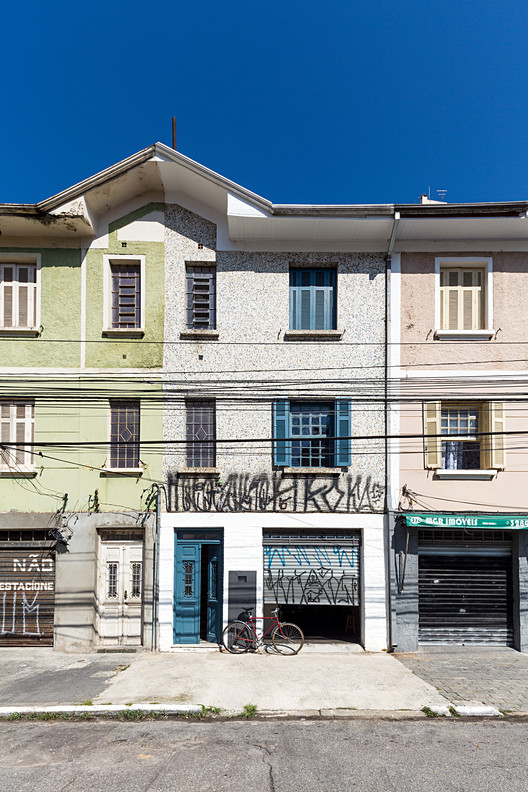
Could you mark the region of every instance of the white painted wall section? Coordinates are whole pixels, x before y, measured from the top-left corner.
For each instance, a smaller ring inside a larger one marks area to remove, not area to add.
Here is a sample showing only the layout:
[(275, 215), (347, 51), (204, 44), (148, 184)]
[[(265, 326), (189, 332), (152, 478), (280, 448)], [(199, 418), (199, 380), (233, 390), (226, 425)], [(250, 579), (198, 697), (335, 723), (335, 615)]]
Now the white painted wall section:
[(148, 214), (138, 220), (136, 220), (117, 230), (117, 237), (119, 241), (159, 242), (163, 242), (165, 233), (164, 220), (164, 213), (161, 211), (156, 211)]

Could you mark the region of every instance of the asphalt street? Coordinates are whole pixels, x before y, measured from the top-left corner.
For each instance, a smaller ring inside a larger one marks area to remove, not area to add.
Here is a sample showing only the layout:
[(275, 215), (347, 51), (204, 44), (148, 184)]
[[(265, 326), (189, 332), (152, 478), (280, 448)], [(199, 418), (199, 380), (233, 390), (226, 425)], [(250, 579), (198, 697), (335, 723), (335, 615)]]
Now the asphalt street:
[(357, 719), (333, 721), (261, 721), (183, 722), (177, 721), (97, 722), (5, 722), (0, 724), (0, 789), (19, 792), (114, 792), (128, 790), (135, 792), (197, 792), (235, 790), (281, 792), (329, 792), (338, 791), (386, 792), (393, 789), (408, 792), (511, 790), (517, 792), (528, 790), (527, 757), (528, 723), (511, 721), (484, 722), (453, 720), (390, 721)]

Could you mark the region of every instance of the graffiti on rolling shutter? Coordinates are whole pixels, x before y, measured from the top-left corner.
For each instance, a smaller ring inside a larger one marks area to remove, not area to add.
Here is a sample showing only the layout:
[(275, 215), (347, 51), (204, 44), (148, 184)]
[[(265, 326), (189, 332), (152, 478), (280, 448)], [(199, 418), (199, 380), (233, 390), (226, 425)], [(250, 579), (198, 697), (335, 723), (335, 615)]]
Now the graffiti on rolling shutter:
[(26, 548), (0, 550), (0, 645), (19, 645), (30, 644), (36, 639), (40, 645), (53, 645), (54, 599), (54, 553), (48, 549)]
[(264, 547), (265, 568), (264, 573), (265, 601), (269, 603), (308, 605), (359, 605), (359, 548), (348, 545), (325, 545), (269, 546)]

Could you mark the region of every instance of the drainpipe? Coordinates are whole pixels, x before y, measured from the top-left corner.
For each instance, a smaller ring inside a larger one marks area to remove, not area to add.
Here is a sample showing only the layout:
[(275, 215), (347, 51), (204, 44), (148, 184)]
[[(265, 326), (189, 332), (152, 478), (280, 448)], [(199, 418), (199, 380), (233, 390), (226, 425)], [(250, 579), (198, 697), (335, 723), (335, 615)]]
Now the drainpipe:
[(153, 552), (153, 592), (152, 615), (152, 638), (151, 645), (152, 651), (158, 651), (159, 647), (158, 629), (159, 615), (159, 551), (161, 512), (161, 487), (158, 483), (153, 483), (151, 489), (156, 491), (155, 526), (155, 538)]
[[(392, 636), (392, 612), (391, 579), (390, 546), (391, 484), (389, 454), (389, 377), (391, 356), (390, 351), (390, 330), (392, 318), (391, 313), (391, 285), (390, 281), (391, 267), (391, 259), (400, 220), (400, 213), (395, 211), (392, 230), (386, 256), (385, 283), (385, 347), (384, 370), (384, 416), (385, 486), (384, 509), (385, 522), (384, 531), (386, 575), (387, 629), (387, 644), (389, 653), (393, 651)], [(399, 317), (395, 317), (395, 321), (399, 321)]]

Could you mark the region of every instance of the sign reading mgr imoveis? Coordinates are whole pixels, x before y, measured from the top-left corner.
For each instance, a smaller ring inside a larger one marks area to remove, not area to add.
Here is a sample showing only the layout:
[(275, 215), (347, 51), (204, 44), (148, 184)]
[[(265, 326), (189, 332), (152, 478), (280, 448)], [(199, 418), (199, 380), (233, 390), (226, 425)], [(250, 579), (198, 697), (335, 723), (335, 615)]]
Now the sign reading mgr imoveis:
[(412, 527), (464, 528), (483, 529), (528, 529), (528, 515), (513, 515), (509, 516), (501, 515), (466, 515), (448, 514), (406, 513), (404, 515), (407, 526)]

